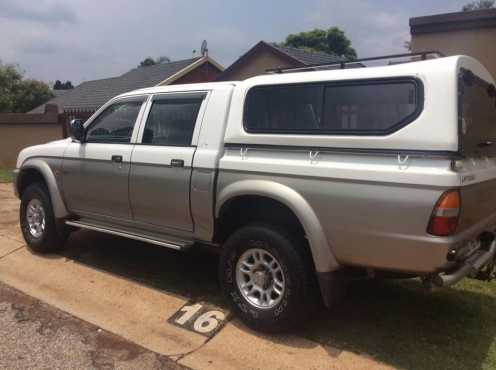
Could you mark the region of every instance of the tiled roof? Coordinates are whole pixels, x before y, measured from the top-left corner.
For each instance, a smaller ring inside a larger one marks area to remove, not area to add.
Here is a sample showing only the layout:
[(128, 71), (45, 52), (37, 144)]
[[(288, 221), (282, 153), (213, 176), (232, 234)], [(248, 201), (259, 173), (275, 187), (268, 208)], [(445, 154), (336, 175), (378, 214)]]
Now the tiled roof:
[(282, 46), (276, 44), (263, 41), (260, 41), (240, 57), (220, 74), (217, 78), (217, 80), (222, 81), (233, 79), (232, 74), (238, 67), (248, 63), (251, 57), (252, 57), (261, 51), (268, 51), (276, 54), (285, 60), (284, 65), (275, 65), (271, 68), (288, 67), (302, 67), (316, 64), (337, 63), (345, 59), (341, 57), (321, 52), (311, 52), (304, 49)]
[[(60, 113), (64, 110), (76, 110), (80, 111), (97, 109), (110, 99), (115, 96), (131, 90), (154, 86), (165, 80), (201, 58), (200, 57), (149, 66), (135, 68), (118, 77), (87, 81), (82, 83), (73, 89), (67, 91), (63, 94), (52, 99), (46, 104), (58, 104)], [(44, 105), (41, 105), (28, 113), (44, 113)]]
[(337, 63), (346, 59), (339, 56), (325, 53), (323, 52), (313, 52), (302, 49), (292, 47), (280, 46), (275, 44), (271, 44), (271, 46), (293, 58), (305, 65), (323, 64), (330, 63)]

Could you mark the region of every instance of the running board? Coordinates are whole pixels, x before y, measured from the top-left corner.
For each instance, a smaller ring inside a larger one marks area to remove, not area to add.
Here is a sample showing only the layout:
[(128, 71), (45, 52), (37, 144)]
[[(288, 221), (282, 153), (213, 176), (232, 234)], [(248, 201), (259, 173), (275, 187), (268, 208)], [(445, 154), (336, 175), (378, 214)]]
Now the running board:
[(174, 242), (166, 240), (159, 240), (143, 236), (138, 235), (120, 230), (112, 229), (83, 222), (79, 221), (68, 221), (64, 222), (70, 226), (86, 229), (123, 237), (139, 241), (161, 246), (169, 248), (176, 250), (185, 250), (193, 245), (193, 241), (181, 240), (175, 240)]

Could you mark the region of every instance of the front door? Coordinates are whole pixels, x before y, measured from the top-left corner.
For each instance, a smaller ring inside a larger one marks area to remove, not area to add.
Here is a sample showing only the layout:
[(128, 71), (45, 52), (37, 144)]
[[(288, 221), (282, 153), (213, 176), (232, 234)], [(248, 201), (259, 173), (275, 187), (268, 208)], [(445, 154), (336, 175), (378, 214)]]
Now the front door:
[(127, 220), (131, 219), (129, 200), (129, 185), (128, 181), (131, 157), (138, 128), (136, 123), (145, 98), (140, 97), (120, 100), (110, 105), (88, 124), (85, 130), (85, 138), (82, 143), (74, 142), (70, 144), (64, 156), (63, 165), (63, 187), (64, 197), (69, 209), (77, 215), (93, 218), (111, 218)]
[(200, 112), (205, 93), (157, 94), (152, 99), (145, 125), (140, 134), (141, 138), (138, 142), (132, 155), (130, 177), (130, 199), (133, 217), (134, 221), (149, 229), (173, 229), (184, 232), (193, 232), (193, 223), (190, 208), (190, 181), (192, 169), (193, 157), (197, 148), (193, 142), (195, 134), (199, 128)]

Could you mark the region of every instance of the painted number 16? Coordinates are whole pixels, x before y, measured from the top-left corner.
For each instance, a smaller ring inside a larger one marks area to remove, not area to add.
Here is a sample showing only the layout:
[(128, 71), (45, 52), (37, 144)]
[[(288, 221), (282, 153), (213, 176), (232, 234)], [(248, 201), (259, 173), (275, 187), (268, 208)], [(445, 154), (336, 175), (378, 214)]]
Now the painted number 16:
[[(198, 332), (204, 334), (210, 333), (216, 329), (222, 320), (223, 321), (225, 319), (225, 315), (223, 312), (215, 310), (211, 310), (206, 312), (205, 312), (196, 318), (193, 324), (193, 329)], [(176, 323), (180, 325), (185, 325), (204, 307), (200, 304), (193, 304), (195, 305), (185, 306), (178, 312), (183, 312), (185, 313), (175, 320)]]

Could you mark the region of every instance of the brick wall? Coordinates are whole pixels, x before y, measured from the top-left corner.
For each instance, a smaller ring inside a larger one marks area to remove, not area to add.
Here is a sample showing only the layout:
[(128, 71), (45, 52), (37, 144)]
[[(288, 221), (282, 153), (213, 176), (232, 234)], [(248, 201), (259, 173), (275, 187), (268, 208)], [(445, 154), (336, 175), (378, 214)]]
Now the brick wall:
[(266, 48), (259, 48), (257, 51), (243, 57), (231, 67), (230, 67), (217, 79), (220, 81), (240, 81), (251, 77), (265, 74), (267, 69), (286, 67), (298, 67), (296, 64)]
[(475, 58), (479, 61), (488, 69), (492, 76), (496, 78), (496, 49), (494, 46), (496, 42), (496, 9), (487, 9), (475, 11), (450, 13), (413, 18), (410, 19), (410, 28), (412, 37), (411, 42), (412, 51), (417, 52), (428, 50), (436, 50), (442, 52), (445, 56), (458, 55), (467, 55)]
[(197, 83), (214, 81), (221, 72), (217, 68), (208, 62), (203, 64), (197, 68), (183, 76), (173, 82), (172, 85), (177, 84)]
[(47, 105), (44, 114), (5, 113), (0, 113), (0, 167), (9, 168), (15, 168), (17, 156), (20, 150), (28, 146), (40, 144), (55, 140), (62, 139), (65, 135), (64, 127), (61, 122), (59, 114), (57, 112), (57, 107), (52, 105)]

